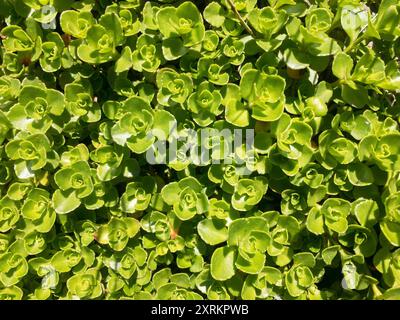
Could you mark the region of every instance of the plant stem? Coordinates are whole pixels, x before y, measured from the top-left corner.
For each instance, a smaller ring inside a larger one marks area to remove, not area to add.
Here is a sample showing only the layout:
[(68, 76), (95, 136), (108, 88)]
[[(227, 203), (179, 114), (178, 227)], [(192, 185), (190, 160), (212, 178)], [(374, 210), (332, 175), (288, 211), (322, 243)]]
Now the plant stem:
[(227, 0), (227, 1), (231, 7), (235, 14), (239, 20), (241, 24), (247, 31), (250, 35), (254, 37), (254, 33), (253, 31), (245, 21), (237, 10), (234, 4), (231, 0)]
[(351, 51), (354, 47), (355, 46), (364, 40), (365, 40), (365, 34), (362, 35), (353, 42), (347, 47), (346, 48), (344, 51), (344, 53), (347, 53)]
[(344, 82), (340, 79), (339, 79), (334, 82), (329, 84), (333, 87), (336, 87), (342, 84)]

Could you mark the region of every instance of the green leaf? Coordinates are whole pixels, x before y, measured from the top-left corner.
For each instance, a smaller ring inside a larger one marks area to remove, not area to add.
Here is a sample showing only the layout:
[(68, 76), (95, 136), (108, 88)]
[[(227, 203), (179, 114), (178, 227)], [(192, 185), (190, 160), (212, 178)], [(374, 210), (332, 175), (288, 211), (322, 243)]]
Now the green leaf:
[(264, 254), (260, 252), (250, 253), (252, 254), (247, 253), (242, 255), (240, 250), (239, 248), (239, 253), (237, 258), (235, 264), (236, 267), (243, 272), (250, 274), (257, 274), (263, 269), (265, 262), (265, 254)]
[(307, 229), (311, 232), (318, 235), (324, 233), (324, 220), (321, 211), (316, 208), (312, 208), (309, 213), (307, 217), (306, 226), (307, 224)]
[(338, 78), (344, 80), (350, 79), (351, 77), (351, 72), (353, 68), (353, 61), (350, 56), (349, 56), (345, 53), (340, 53), (335, 56), (335, 57), (333, 61), (332, 70), (333, 74)]
[(224, 281), (232, 278), (235, 273), (235, 268), (236, 252), (234, 248), (228, 247), (222, 247), (216, 249), (213, 253), (211, 259), (211, 274), (214, 279), (220, 281)]
[(228, 239), (228, 231), (223, 220), (215, 219), (207, 219), (200, 221), (197, 227), (200, 236), (207, 244), (214, 245), (224, 242)]
[(361, 225), (369, 228), (376, 224), (380, 215), (379, 210), (378, 204), (373, 200), (371, 199), (367, 199), (361, 198), (356, 200), (356, 201), (352, 203), (352, 212), (356, 215), (357, 219), (360, 224)]
[(341, 11), (341, 24), (343, 28), (350, 38), (351, 42), (355, 41), (360, 32), (367, 26), (368, 22), (368, 13), (366, 9), (361, 6), (345, 5)]
[(233, 84), (229, 84), (228, 83), (226, 93), (224, 98), (223, 103), (225, 107), (225, 115), (226, 121), (230, 123), (239, 127), (245, 127), (249, 125), (250, 121), (249, 116), (249, 112), (244, 103), (240, 101), (239, 97), (240, 95), (239, 90), (240, 90), (238, 86)]
[(68, 10), (61, 13), (60, 20), (61, 27), (65, 33), (69, 34), (77, 38), (85, 38), (88, 30), (95, 22), (95, 21), (91, 13), (86, 11), (81, 11), (77, 12), (77, 11)]
[(60, 214), (65, 214), (73, 211), (80, 206), (81, 202), (79, 198), (78, 198), (73, 190), (65, 191), (60, 190), (56, 190), (54, 193), (52, 200), (55, 211)]
[(327, 265), (331, 265), (333, 260), (336, 256), (339, 250), (340, 246), (336, 245), (337, 246), (332, 246), (325, 248), (322, 252), (322, 257), (324, 261)]
[(132, 52), (130, 48), (131, 47), (124, 47), (124, 49), (122, 50), (120, 58), (116, 61), (115, 67), (115, 71), (118, 73), (120, 73), (129, 70), (132, 66)]
[(225, 20), (225, 13), (222, 6), (218, 3), (216, 2), (212, 2), (207, 5), (207, 6), (204, 11), (204, 16), (205, 20), (213, 26), (216, 27), (221, 27), (223, 24)]

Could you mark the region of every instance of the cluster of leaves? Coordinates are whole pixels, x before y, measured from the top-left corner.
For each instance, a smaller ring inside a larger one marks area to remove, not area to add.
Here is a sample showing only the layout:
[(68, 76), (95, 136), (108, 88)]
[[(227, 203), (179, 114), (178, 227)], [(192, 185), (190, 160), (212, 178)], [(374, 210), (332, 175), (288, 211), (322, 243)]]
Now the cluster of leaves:
[[(1, 45), (0, 62), (0, 299), (391, 299), (400, 297), (400, 69), (400, 3), (396, 0), (267, 0), (176, 1), (108, 0), (0, 0)], [(213, 151), (209, 163), (201, 165), (185, 157), (188, 148), (182, 140), (191, 131), (208, 131), (206, 147)], [(255, 138), (251, 152), (242, 145), (221, 156), (224, 143), (215, 133), (225, 129), (255, 129)], [(151, 165), (144, 154), (157, 143), (178, 140), (179, 151), (164, 165)], [(214, 163), (229, 158), (230, 163)]]

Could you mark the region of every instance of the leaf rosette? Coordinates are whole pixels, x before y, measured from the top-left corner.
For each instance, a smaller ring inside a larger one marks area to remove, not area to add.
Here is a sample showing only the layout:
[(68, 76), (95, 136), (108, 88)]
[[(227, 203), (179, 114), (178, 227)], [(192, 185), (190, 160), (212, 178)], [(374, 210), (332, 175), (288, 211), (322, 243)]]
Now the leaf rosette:
[(205, 81), (199, 84), (196, 91), (190, 95), (187, 102), (188, 108), (192, 113), (193, 119), (197, 124), (204, 127), (210, 124), (215, 121), (215, 117), (222, 113), (223, 110), (221, 108), (222, 97), (218, 90), (210, 83)]
[(156, 192), (157, 186), (155, 180), (151, 177), (148, 176), (140, 178), (138, 181), (128, 183), (126, 187), (126, 191), (122, 195), (120, 201), (120, 206), (122, 211), (129, 213), (133, 213), (137, 211), (143, 211), (147, 209), (151, 200), (153, 194)]
[(193, 89), (193, 83), (191, 78), (186, 74), (180, 74), (171, 69), (165, 68), (157, 71), (157, 85), (159, 89), (157, 96), (157, 101), (162, 105), (167, 106), (171, 106), (175, 104), (183, 104), (187, 99), (191, 93)]
[(21, 209), (23, 217), (31, 221), (35, 227), (38, 232), (46, 233), (50, 231), (54, 224), (56, 219), (56, 214), (52, 206), (50, 195), (46, 190), (39, 188), (35, 188), (30, 191), (27, 196)]
[(60, 69), (62, 65), (62, 58), (64, 47), (64, 43), (61, 37), (58, 33), (50, 33), (47, 37), (47, 41), (42, 43), (42, 55), (40, 59), (40, 64), (43, 70), (50, 73), (56, 71)]
[(309, 288), (314, 284), (314, 276), (311, 268), (313, 268), (315, 264), (315, 259), (314, 261), (312, 254), (311, 256), (312, 258), (307, 261), (300, 261), (299, 263), (295, 263), (285, 275), (285, 283), (287, 287), (288, 293), (293, 297), (298, 297), (306, 293)]
[(94, 101), (91, 86), (84, 82), (80, 83), (76, 82), (65, 85), (65, 93), (66, 107), (70, 114), (74, 117), (82, 118), (83, 121), (88, 122), (95, 122), (99, 120), (101, 116), (101, 111), (99, 105)]
[(398, 139), (400, 138), (400, 134), (396, 133), (389, 133), (379, 137), (374, 135), (370, 135), (361, 140), (359, 146), (359, 156), (362, 161), (366, 159), (374, 163), (378, 166), (383, 170), (392, 170), (396, 171), (400, 167), (399, 154), (400, 148), (399, 150)]
[(101, 273), (93, 267), (84, 272), (76, 274), (67, 280), (67, 287), (72, 297), (78, 297), (78, 299), (93, 299), (99, 297), (103, 292), (101, 285)]
[(117, 55), (116, 47), (122, 44), (124, 40), (122, 27), (119, 17), (114, 13), (108, 13), (101, 16), (98, 24), (93, 24), (87, 31), (84, 42), (79, 45), (77, 52), (78, 57), (84, 62), (92, 64), (101, 64), (114, 59)]
[(82, 199), (89, 196), (94, 191), (93, 183), (93, 179), (91, 175), (91, 170), (87, 162), (83, 161), (78, 161), (70, 166), (61, 169), (56, 172), (54, 178), (56, 183), (59, 188), (54, 192), (52, 199), (55, 210), (58, 213), (64, 214), (72, 211), (79, 207)]
[(398, 231), (400, 230), (400, 193), (396, 192), (387, 197), (385, 201), (385, 208), (386, 214), (380, 223), (380, 226), (383, 233), (392, 245), (400, 246), (400, 239)]
[(228, 84), (230, 76), (229, 73), (229, 65), (217, 60), (212, 59), (205, 57), (203, 57), (198, 60), (198, 64), (197, 68), (198, 72), (198, 78), (206, 78), (210, 82), (216, 85), (223, 86)]
[(28, 131), (31, 133), (46, 133), (49, 129), (56, 117), (61, 115), (63, 113), (65, 106), (63, 94), (56, 90), (47, 88), (40, 82), (39, 85), (29, 84), (23, 86), (18, 97), (18, 103), (11, 107), (8, 113), (8, 118), (9, 120), (15, 128), (24, 131)]
[(140, 222), (133, 218), (126, 217), (124, 218), (112, 218), (108, 224), (102, 226), (98, 229), (96, 233), (96, 237), (97, 241), (101, 244), (108, 244), (113, 250), (117, 251), (121, 251), (125, 248), (128, 243), (129, 239), (134, 237), (138, 233), (140, 228)]
[(132, 53), (132, 63), (133, 69), (139, 71), (156, 72), (159, 67), (164, 60), (161, 49), (161, 44), (156, 41), (157, 40), (148, 35), (143, 34), (139, 37), (136, 44), (136, 49)]
[(184, 2), (176, 8), (168, 6), (160, 9), (157, 13), (156, 18), (159, 29), (165, 39), (178, 38), (182, 41), (182, 45), (186, 47), (192, 46), (202, 41), (204, 37), (205, 30), (202, 17), (196, 6), (191, 2)]
[(79, 39), (84, 39), (87, 35), (87, 33), (91, 26), (95, 24), (95, 20), (90, 12), (86, 11), (79, 11), (67, 10), (61, 13), (60, 22), (62, 30), (67, 34), (71, 35)]
[(259, 203), (266, 192), (268, 187), (268, 183), (264, 177), (258, 177), (253, 179), (245, 178), (241, 178), (235, 186), (234, 191), (231, 202), (234, 209), (241, 211), (247, 211), (253, 208), (257, 204)]
[(328, 170), (333, 168), (339, 164), (348, 164), (354, 161), (358, 153), (358, 149), (356, 144), (350, 140), (340, 135), (332, 130), (326, 130), (320, 135), (318, 139), (319, 145), (319, 155), (322, 159), (321, 160), (321, 164)]
[(19, 282), (28, 272), (28, 264), (24, 256), (20, 255), (22, 254), (8, 252), (0, 256), (0, 280), (3, 285), (7, 287), (13, 286)]
[(29, 135), (21, 132), (20, 137), (8, 142), (5, 148), (6, 153), (9, 158), (14, 161), (14, 168), (15, 172), (19, 178), (24, 179), (30, 178), (34, 176), (36, 171), (43, 168), (47, 163), (48, 159), (47, 158), (48, 153), (51, 149), (50, 141), (48, 139), (44, 134), (37, 134)]
[(129, 149), (136, 153), (142, 153), (149, 149), (155, 140), (155, 137), (151, 134), (154, 124), (154, 111), (144, 99), (137, 97), (133, 97), (123, 102), (124, 110), (120, 117), (118, 115), (118, 121), (111, 129), (111, 135), (114, 141), (119, 145), (123, 146), (127, 145)]
[(208, 207), (208, 199), (205, 193), (204, 187), (198, 182), (196, 178), (191, 177), (187, 177), (177, 182), (170, 183), (162, 188), (161, 194), (164, 201), (169, 205), (173, 206), (174, 212), (179, 219), (184, 220), (188, 220), (194, 217), (195, 215), (204, 213)]
[(338, 198), (328, 198), (323, 204), (320, 208), (315, 208), (311, 209), (307, 217), (307, 228), (312, 232), (316, 234), (322, 234), (324, 231), (324, 225), (326, 225), (329, 229), (338, 233), (343, 233), (347, 231), (348, 227), (348, 222), (347, 218), (350, 213), (351, 207), (350, 203), (346, 200)]
[(5, 196), (0, 201), (0, 231), (2, 232), (6, 232), (13, 228), (14, 226), (18, 221), (20, 217), (19, 208), (16, 202)]
[(349, 226), (345, 234), (341, 235), (339, 238), (339, 242), (343, 245), (347, 247), (352, 248), (356, 254), (360, 254), (365, 257), (369, 257), (373, 255), (376, 251), (377, 241), (377, 237), (374, 231), (362, 226), (356, 225), (349, 225)]
[(250, 69), (245, 72), (240, 82), (240, 92), (242, 97), (247, 100), (252, 111), (252, 117), (261, 121), (273, 121), (277, 120), (282, 116), (284, 108), (285, 100), (284, 92), (286, 83), (285, 84), (285, 79), (277, 75), (269, 75), (253, 69)]

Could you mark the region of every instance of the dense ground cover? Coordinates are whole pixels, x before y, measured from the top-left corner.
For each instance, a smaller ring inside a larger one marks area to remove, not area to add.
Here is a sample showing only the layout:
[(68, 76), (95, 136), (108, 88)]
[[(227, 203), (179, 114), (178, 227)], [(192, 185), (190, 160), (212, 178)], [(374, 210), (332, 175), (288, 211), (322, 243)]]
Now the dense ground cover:
[(0, 53), (0, 299), (387, 299), (400, 298), (400, 158), (399, 103), (400, 3), (396, 0), (370, 1), (348, 0), (224, 0), (218, 1), (0, 0), (1, 45)]

